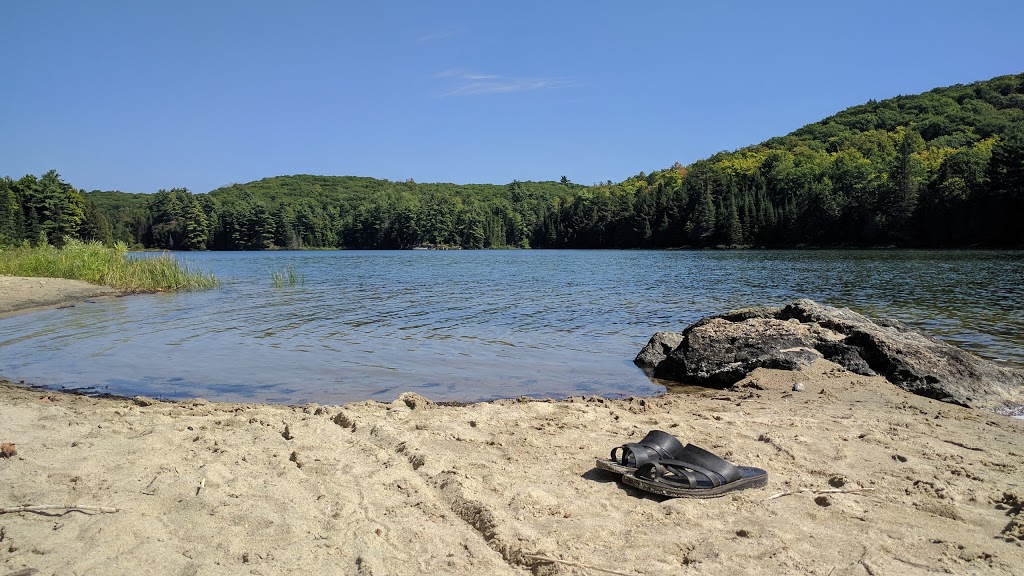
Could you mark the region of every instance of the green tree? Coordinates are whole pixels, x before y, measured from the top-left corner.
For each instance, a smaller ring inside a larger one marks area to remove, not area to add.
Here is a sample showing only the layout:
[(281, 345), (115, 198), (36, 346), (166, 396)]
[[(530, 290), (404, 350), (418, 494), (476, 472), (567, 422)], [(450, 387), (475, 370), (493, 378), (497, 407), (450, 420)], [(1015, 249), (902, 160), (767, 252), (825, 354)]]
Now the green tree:
[(85, 206), (84, 215), (79, 234), (82, 240), (89, 241), (97, 241), (109, 246), (113, 246), (114, 242), (112, 226), (107, 218), (99, 208), (95, 202), (87, 201)]
[(0, 181), (0, 246), (19, 243), (23, 239), (24, 217), (18, 198), (15, 182), (8, 177), (3, 177)]
[(697, 194), (689, 223), (687, 227), (687, 234), (690, 240), (698, 245), (705, 245), (715, 232), (716, 226), (716, 210), (711, 192), (708, 187), (703, 187)]
[(72, 186), (62, 181), (56, 170), (49, 170), (38, 182), (38, 186), (33, 187), (32, 207), (38, 220), (40, 239), (44, 238), (50, 245), (61, 246), (66, 237), (75, 238), (79, 236), (79, 228), (84, 218), (84, 199), (81, 193)]
[(981, 206), (988, 213), (990, 225), (986, 237), (990, 241), (998, 244), (1019, 246), (1024, 245), (1024, 228), (1019, 220), (1024, 213), (1024, 128), (995, 145), (987, 172), (989, 183), (989, 191), (982, 199)]
[(883, 219), (890, 239), (900, 242), (905, 242), (910, 239), (912, 228), (912, 218), (916, 209), (919, 189), (924, 176), (924, 171), (917, 153), (924, 149), (924, 141), (916, 131), (899, 127), (893, 136), (897, 153), (889, 171), (888, 185), (884, 189), (884, 195), (880, 198), (879, 215)]

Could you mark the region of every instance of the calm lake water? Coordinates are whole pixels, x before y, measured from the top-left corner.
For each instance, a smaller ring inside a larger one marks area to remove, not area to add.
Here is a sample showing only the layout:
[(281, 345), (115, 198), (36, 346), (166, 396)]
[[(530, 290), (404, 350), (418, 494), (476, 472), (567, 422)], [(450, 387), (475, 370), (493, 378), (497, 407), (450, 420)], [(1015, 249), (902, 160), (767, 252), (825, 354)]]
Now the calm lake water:
[[(370, 399), (391, 401), (404, 391), (414, 391), (434, 400), (466, 401), (520, 396), (547, 397), (597, 394), (614, 397), (662, 393), (631, 361), (656, 330), (680, 330), (705, 315), (753, 305), (780, 305), (800, 296), (874, 315), (898, 318), (988, 358), (1024, 366), (1024, 252), (868, 251), (338, 251), (177, 254), (194, 268), (215, 272), (223, 285), (207, 292), (131, 296), (0, 319), (0, 377), (60, 388), (95, 388), (95, 392), (175, 398), (201, 397), (213, 400), (336, 403)], [(291, 267), (303, 281), (275, 288), (271, 275)]]

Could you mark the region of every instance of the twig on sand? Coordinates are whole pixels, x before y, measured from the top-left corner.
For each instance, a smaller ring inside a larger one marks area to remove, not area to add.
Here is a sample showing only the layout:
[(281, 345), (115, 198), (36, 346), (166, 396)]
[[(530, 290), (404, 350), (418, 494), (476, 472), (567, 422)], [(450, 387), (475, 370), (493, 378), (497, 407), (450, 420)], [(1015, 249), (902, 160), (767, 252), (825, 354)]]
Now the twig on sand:
[(153, 495), (157, 492), (152, 488), (159, 476), (160, 475), (156, 475), (150, 482), (141, 492), (142, 494), (147, 495)]
[(32, 568), (24, 568), (7, 574), (4, 576), (32, 576), (38, 573), (39, 570)]
[(0, 508), (0, 514), (25, 512), (36, 513), (47, 515), (48, 512), (62, 510), (58, 515), (62, 515), (71, 512), (79, 512), (91, 514), (96, 513), (115, 513), (120, 511), (118, 508), (99, 506), (72, 504), (74, 505), (31, 505)]
[(823, 494), (839, 494), (856, 493), (874, 491), (876, 488), (867, 488), (834, 489), (804, 489), (782, 492), (769, 497), (765, 500), (771, 500), (783, 497), (802, 493)]
[(564, 560), (533, 554), (526, 554), (525, 557), (529, 559), (545, 562), (553, 563), (582, 568), (604, 573), (620, 576), (632, 576), (629, 574), (582, 563)]

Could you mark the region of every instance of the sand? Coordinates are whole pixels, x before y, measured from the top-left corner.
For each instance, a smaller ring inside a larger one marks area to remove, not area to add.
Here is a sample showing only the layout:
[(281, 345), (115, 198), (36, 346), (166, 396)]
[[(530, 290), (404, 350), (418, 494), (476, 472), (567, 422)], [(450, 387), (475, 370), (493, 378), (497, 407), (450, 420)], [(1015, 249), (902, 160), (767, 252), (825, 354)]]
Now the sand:
[[(509, 400), (460, 406), (440, 406), (411, 394), (390, 403), (363, 402), (339, 406), (290, 406), (84, 397), (0, 383), (0, 443), (15, 443), (17, 455), (0, 461), (0, 509), (30, 505), (85, 505), (117, 510), (0, 513), (0, 576), (32, 568), (43, 574), (668, 574), (1021, 574), (1024, 568), (1024, 421), (911, 396), (880, 378), (859, 377), (823, 360), (801, 372), (757, 370), (732, 390), (683, 390), (656, 398), (617, 400), (579, 397), (561, 401)], [(645, 495), (593, 466), (613, 447), (656, 428), (713, 451), (735, 463), (767, 469), (770, 485), (709, 500), (669, 499)]]
[(72, 305), (76, 302), (99, 297), (120, 295), (120, 291), (107, 287), (99, 286), (76, 280), (4, 276), (0, 275), (0, 317), (18, 313), (30, 312), (37, 309)]

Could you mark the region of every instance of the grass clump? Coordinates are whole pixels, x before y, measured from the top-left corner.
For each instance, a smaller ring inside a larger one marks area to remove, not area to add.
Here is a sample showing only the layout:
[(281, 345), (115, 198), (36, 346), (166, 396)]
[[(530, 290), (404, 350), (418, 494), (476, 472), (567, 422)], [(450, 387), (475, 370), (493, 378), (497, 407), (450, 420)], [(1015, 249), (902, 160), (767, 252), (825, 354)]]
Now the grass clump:
[(276, 288), (281, 288), (285, 286), (294, 286), (298, 284), (304, 284), (305, 280), (303, 275), (297, 273), (291, 265), (287, 265), (284, 271), (272, 271), (271, 276), (273, 283)]
[(61, 249), (48, 245), (33, 247), (26, 245), (20, 247), (0, 249), (0, 274), (5, 275), (75, 279), (115, 288), (129, 292), (150, 292), (180, 290), (199, 290), (217, 286), (217, 279), (211, 274), (205, 274), (190, 270), (188, 265), (167, 254), (144, 258), (127, 258), (127, 245), (120, 241), (110, 248), (98, 242), (85, 243), (75, 239), (67, 239)]

